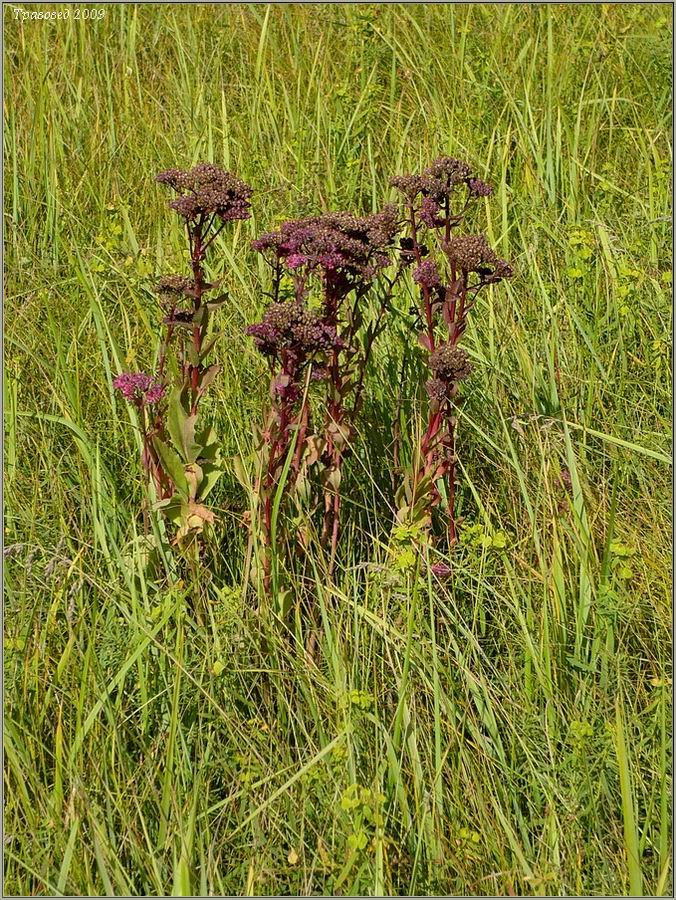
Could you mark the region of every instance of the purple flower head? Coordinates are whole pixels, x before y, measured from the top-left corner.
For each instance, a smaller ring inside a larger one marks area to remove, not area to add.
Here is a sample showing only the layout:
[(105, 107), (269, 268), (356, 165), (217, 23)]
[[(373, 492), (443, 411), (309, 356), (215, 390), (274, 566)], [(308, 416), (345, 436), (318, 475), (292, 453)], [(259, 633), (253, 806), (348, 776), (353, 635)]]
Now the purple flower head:
[(216, 214), (223, 222), (250, 218), (250, 198), (253, 190), (236, 176), (212, 164), (201, 163), (186, 171), (172, 168), (158, 174), (156, 178), (157, 183), (166, 184), (175, 190), (179, 196), (168, 204), (179, 214), (189, 220), (193, 220), (199, 216)]
[(483, 235), (460, 235), (451, 239), (445, 246), (445, 250), (450, 260), (463, 270), (470, 272), (474, 272), (486, 267), (493, 267), (497, 260), (497, 256)]
[(390, 184), (398, 189), (411, 201), (421, 194), (424, 196), (435, 195), (441, 190), (441, 183), (430, 177), (419, 175), (404, 175), (390, 178)]
[(287, 303), (273, 303), (266, 312), (261, 322), (249, 326), (244, 332), (254, 339), (258, 350), (265, 355), (275, 357), (282, 351), (289, 351), (299, 359), (303, 359), (317, 352), (344, 349), (346, 344), (337, 336), (335, 327), (327, 325), (321, 318), (297, 302)]
[(163, 397), (165, 393), (165, 387), (158, 383), (154, 383), (146, 392), (145, 397), (146, 404), (152, 405), (158, 403)]
[(437, 578), (444, 579), (450, 576), (452, 572), (451, 567), (447, 564), (443, 562), (432, 564), (434, 565), (430, 566), (430, 570)]
[(299, 253), (295, 253), (289, 255), (286, 260), (287, 268), (293, 269), (297, 268), (307, 263), (307, 257)]
[(425, 384), (425, 390), (431, 400), (436, 401), (440, 403), (448, 397), (448, 384), (440, 378), (431, 378)]
[(428, 364), (435, 377), (435, 389), (437, 380), (450, 383), (466, 379), (470, 374), (472, 369), (467, 352), (461, 348), (452, 346), (449, 342), (439, 346), (429, 357)]
[(113, 380), (113, 386), (120, 391), (126, 400), (138, 404), (152, 405), (159, 402), (165, 394), (165, 387), (153, 377), (143, 372), (135, 373), (122, 373)]
[(421, 221), (430, 228), (435, 228), (444, 225), (444, 219), (439, 217), (440, 208), (438, 202), (431, 197), (424, 197), (420, 206), (419, 215)]
[(263, 253), (272, 249), (276, 249), (277, 245), (277, 233), (271, 232), (267, 232), (262, 234), (257, 238), (251, 241), (251, 247), (257, 252)]
[(362, 217), (357, 217), (347, 213), (331, 213), (283, 222), (278, 232), (265, 233), (252, 242), (252, 247), (259, 252), (270, 253), (291, 269), (305, 267), (309, 270), (322, 270), (327, 273), (339, 270), (352, 274), (358, 274), (369, 279), (390, 262), (386, 252), (398, 228), (396, 207), (391, 204), (378, 213)]
[(452, 157), (439, 157), (427, 168), (423, 171), (423, 175), (437, 180), (443, 183), (447, 189), (457, 184), (466, 183), (471, 174), (470, 166), (465, 162)]
[[(420, 194), (425, 198), (429, 198), (438, 204), (450, 199), (454, 186), (467, 182), (471, 175), (471, 170), (468, 164), (460, 160), (450, 157), (441, 157), (436, 160), (419, 175), (397, 176), (389, 180), (391, 184), (403, 192), (411, 202)], [(425, 215), (429, 218), (432, 208), (428, 206)]]
[(450, 261), (466, 272), (475, 272), (479, 274), (483, 284), (495, 283), (503, 279), (512, 277), (512, 268), (506, 260), (500, 259), (488, 243), (484, 235), (458, 235), (443, 246)]
[(430, 259), (425, 259), (413, 272), (412, 277), (414, 281), (424, 287), (431, 288), (438, 286), (440, 283), (440, 276), (438, 270), (434, 261)]
[(160, 305), (168, 312), (173, 312), (188, 298), (194, 296), (194, 291), (193, 282), (188, 278), (176, 275), (163, 276), (153, 288), (154, 292), (159, 296)]
[(485, 278), (486, 281), (491, 282), (496, 282), (503, 279), (512, 278), (514, 273), (511, 265), (508, 261), (499, 258), (495, 262), (493, 272)]
[(317, 362), (312, 363), (311, 376), (311, 381), (317, 381), (324, 380), (328, 375), (328, 370), (326, 366)]
[(476, 197), (487, 197), (492, 195), (493, 191), (493, 187), (489, 184), (480, 179), (474, 178), (470, 178), (468, 182), (468, 186), (472, 195)]

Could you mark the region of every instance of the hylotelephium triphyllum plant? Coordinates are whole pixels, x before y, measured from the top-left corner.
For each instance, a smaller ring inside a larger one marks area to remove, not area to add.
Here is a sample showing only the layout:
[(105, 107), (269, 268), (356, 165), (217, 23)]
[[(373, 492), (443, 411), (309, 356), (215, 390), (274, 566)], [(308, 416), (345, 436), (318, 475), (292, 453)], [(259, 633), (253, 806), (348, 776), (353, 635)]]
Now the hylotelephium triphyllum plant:
[[(259, 486), (263, 508), (262, 530), (264, 545), (271, 542), (271, 507), (293, 441), (290, 469), (284, 488), (289, 493), (297, 490), (301, 481), (306, 487), (305, 468), (318, 463), (323, 496), (320, 541), (329, 551), (332, 569), (339, 535), (342, 467), (355, 435), (355, 423), (362, 405), (365, 373), (375, 339), (387, 324), (385, 315), (398, 274), (388, 280), (382, 271), (391, 263), (389, 252), (398, 227), (396, 208), (391, 205), (380, 212), (362, 218), (346, 213), (331, 213), (284, 222), (279, 231), (262, 235), (252, 245), (271, 263), (273, 303), (261, 322), (246, 329), (260, 351), (268, 357), (272, 366), (271, 407), (264, 430), (261, 460), (263, 473)], [(324, 408), (323, 422), (316, 427), (311, 421), (309, 388), (312, 384)], [(364, 298), (378, 284), (376, 315), (372, 316)], [(283, 298), (285, 282), (292, 287)], [(265, 578), (269, 584), (269, 560)]]
[(467, 326), (467, 316), (477, 302), (478, 294), (487, 286), (512, 276), (511, 265), (498, 257), (483, 235), (453, 233), (463, 222), (470, 208), (479, 198), (490, 196), (492, 189), (487, 183), (474, 177), (467, 163), (450, 157), (441, 157), (420, 174), (394, 177), (390, 182), (405, 195), (404, 212), (408, 233), (403, 243), (404, 252), (413, 266), (412, 277), (418, 289), (420, 301), (420, 323), (419, 342), (428, 353), (427, 362), (430, 376), (425, 385), (428, 401), (427, 426), (412, 467), (398, 493), (398, 519), (428, 534), (432, 523), (432, 509), (440, 504), (439, 482), (445, 480), (448, 494), (447, 521), (448, 546), (452, 547), (458, 539), (455, 505), (456, 469), (456, 417), (454, 413), (460, 382), (467, 378), (472, 370), (467, 352), (459, 345)]
[(202, 163), (185, 172), (174, 167), (160, 173), (155, 180), (173, 189), (177, 196), (168, 205), (184, 220), (190, 257), (190, 276), (174, 275), (162, 277), (156, 287), (161, 308), (163, 332), (156, 374), (122, 373), (113, 382), (125, 398), (137, 406), (142, 424), (144, 469), (154, 483), (158, 507), (177, 528), (175, 542), (180, 543), (201, 533), (206, 523), (214, 523), (214, 514), (204, 503), (222, 473), (220, 444), (212, 428), (199, 422), (200, 402), (220, 370), (220, 366), (206, 363), (216, 340), (209, 332), (210, 316), (228, 299), (225, 294), (212, 298), (208, 296), (220, 283), (207, 281), (204, 266), (206, 256), (215, 239), (228, 222), (249, 218), (252, 189), (234, 175), (212, 164)]
[[(497, 256), (482, 234), (456, 234), (474, 202), (491, 194), (490, 186), (473, 176), (466, 162), (443, 156), (418, 175), (398, 176), (391, 181), (404, 195), (403, 214), (394, 204), (366, 217), (334, 212), (284, 222), (278, 231), (262, 235), (252, 243), (272, 267), (272, 302), (261, 320), (246, 330), (271, 366), (271, 404), (263, 427), (258, 459), (256, 530), (261, 538), (264, 587), (271, 589), (273, 549), (288, 543), (279, 509), (292, 496), (297, 508), (295, 546), (307, 546), (310, 533), (314, 505), (320, 505), (319, 543), (329, 551), (329, 572), (333, 569), (339, 537), (343, 464), (355, 443), (357, 419), (362, 405), (366, 371), (375, 340), (387, 327), (393, 294), (403, 272), (410, 268), (419, 296), (419, 343), (427, 353), (427, 426), (397, 496), (398, 520), (429, 536), (434, 508), (442, 506), (441, 482), (446, 484), (448, 547), (457, 543), (458, 529), (455, 511), (457, 406), (459, 385), (472, 372), (468, 355), (460, 343), (481, 290), (512, 275), (509, 264)], [(216, 339), (209, 331), (210, 315), (228, 299), (225, 294), (210, 298), (219, 283), (206, 280), (205, 257), (227, 222), (249, 218), (251, 187), (214, 165), (202, 163), (187, 171), (168, 169), (156, 178), (177, 193), (169, 205), (185, 222), (191, 274), (164, 276), (156, 287), (162, 309), (163, 333), (156, 374), (122, 373), (114, 383), (139, 412), (143, 437), (143, 466), (155, 487), (159, 507), (177, 528), (176, 543), (201, 532), (215, 517), (204, 502), (222, 472), (220, 446), (212, 428), (199, 422), (201, 400), (221, 369), (207, 361)], [(403, 225), (407, 233), (399, 242), (396, 268), (391, 272), (395, 239)]]

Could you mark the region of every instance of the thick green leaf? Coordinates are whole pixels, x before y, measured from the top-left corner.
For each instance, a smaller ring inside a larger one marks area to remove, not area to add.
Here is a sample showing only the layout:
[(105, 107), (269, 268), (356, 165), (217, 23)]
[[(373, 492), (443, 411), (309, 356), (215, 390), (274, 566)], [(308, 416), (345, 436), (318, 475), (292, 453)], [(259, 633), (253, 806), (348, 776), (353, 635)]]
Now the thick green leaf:
[(204, 500), (211, 491), (223, 473), (223, 470), (220, 466), (209, 463), (205, 463), (201, 468), (202, 472), (202, 479), (197, 494), (198, 500)]
[(189, 493), (189, 499), (194, 500), (197, 496), (201, 488), (203, 477), (203, 471), (201, 467), (195, 463), (185, 466), (185, 472), (186, 480), (188, 485)]
[(183, 424), (188, 415), (183, 407), (181, 398), (182, 392), (180, 388), (176, 387), (172, 391), (169, 397), (168, 403), (167, 420), (167, 427), (174, 447), (177, 452), (183, 455)]
[(188, 485), (185, 475), (183, 463), (177, 453), (163, 441), (157, 437), (153, 437), (153, 444), (165, 470), (169, 475), (174, 483), (178, 492), (187, 499), (189, 494)]
[(195, 324), (201, 327), (203, 333), (207, 331), (209, 319), (209, 309), (207, 304), (203, 304), (195, 314), (193, 320)]
[(200, 447), (199, 461), (206, 460), (213, 463), (218, 463), (220, 460), (221, 448), (220, 443), (212, 427), (207, 427), (196, 434), (196, 441)]
[(213, 382), (221, 370), (222, 366), (215, 364), (208, 367), (202, 374), (200, 380), (200, 387), (204, 392)]
[(202, 346), (199, 358), (200, 363), (204, 360), (209, 353), (210, 353), (217, 341), (222, 335), (220, 332), (211, 339), (202, 345)]
[(185, 350), (189, 361), (191, 365), (195, 367), (199, 366), (201, 361), (201, 357), (195, 348), (194, 344), (191, 342), (186, 342)]
[(233, 466), (235, 475), (238, 481), (244, 488), (249, 489), (251, 486), (251, 479), (247, 472), (242, 459), (238, 454), (233, 457)]
[(174, 497), (160, 501), (154, 504), (155, 509), (162, 511), (166, 519), (173, 523), (174, 525), (179, 526), (183, 519), (183, 511), (185, 502), (177, 493)]
[(194, 463), (197, 459), (201, 448), (195, 437), (195, 432), (197, 420), (197, 416), (188, 414), (183, 406), (181, 388), (175, 388), (170, 395), (168, 407), (167, 425), (174, 447), (186, 463)]
[(183, 449), (186, 461), (191, 464), (195, 462), (199, 456), (202, 448), (195, 438), (195, 434), (197, 419), (197, 415), (191, 415), (186, 418), (183, 425)]

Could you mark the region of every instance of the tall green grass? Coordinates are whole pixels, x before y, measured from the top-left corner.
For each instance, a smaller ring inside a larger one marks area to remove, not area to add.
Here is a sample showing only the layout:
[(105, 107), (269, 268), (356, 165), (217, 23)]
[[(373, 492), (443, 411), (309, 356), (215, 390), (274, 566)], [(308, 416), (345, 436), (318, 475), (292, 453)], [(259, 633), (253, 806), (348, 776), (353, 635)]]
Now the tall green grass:
[[(661, 5), (106, 6), (103, 21), (19, 22), (5, 9), (5, 881), (8, 894), (590, 894), (671, 894), (670, 492), (671, 488), (671, 11)], [(248, 241), (283, 217), (339, 207), (368, 212), (392, 196), (387, 180), (443, 153), (468, 158), (497, 189), (486, 209), (488, 238), (515, 264), (516, 278), (480, 304), (465, 340), (475, 366), (460, 416), (461, 514), (489, 535), (504, 532), (506, 549), (464, 545), (454, 559), (454, 582), (444, 587), (389, 547), (393, 500), (392, 437), (398, 422), (404, 456), (414, 436), (419, 408), (414, 341), (399, 323), (373, 359), (360, 448), (349, 466), (340, 566), (332, 580), (320, 555), (311, 554), (296, 593), (313, 595), (318, 617), (316, 662), (307, 657), (299, 631), (284, 631), (249, 585), (243, 515), (252, 498), (237, 476), (235, 456), (251, 479), (253, 433), (266, 393), (264, 367), (241, 329), (263, 310), (265, 270)], [(253, 219), (219, 238), (215, 275), (223, 270), (233, 302), (223, 314), (214, 416), (232, 466), (218, 494), (219, 532), (208, 576), (155, 582), (146, 576), (137, 439), (111, 380), (123, 365), (151, 366), (157, 346), (150, 284), (183, 263), (182, 237), (152, 179), (157, 170), (201, 159), (228, 166), (256, 188)]]

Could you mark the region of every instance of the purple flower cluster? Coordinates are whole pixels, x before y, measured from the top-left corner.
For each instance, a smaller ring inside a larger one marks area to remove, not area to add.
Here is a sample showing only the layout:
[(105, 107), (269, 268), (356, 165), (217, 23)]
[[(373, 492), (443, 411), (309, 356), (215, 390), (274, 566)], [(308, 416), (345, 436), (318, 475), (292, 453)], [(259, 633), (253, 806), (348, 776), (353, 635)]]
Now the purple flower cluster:
[(446, 188), (450, 187), (457, 184), (466, 183), (471, 175), (471, 167), (465, 162), (452, 157), (439, 157), (431, 163), (431, 165), (424, 170), (423, 174), (428, 177), (433, 178), (444, 184)]
[(413, 281), (422, 286), (430, 289), (439, 286), (441, 282), (439, 273), (435, 262), (431, 259), (427, 259), (422, 261), (412, 274)]
[(430, 400), (439, 402), (440, 403), (448, 397), (448, 392), (449, 386), (446, 382), (439, 378), (430, 378), (425, 384), (425, 390)]
[[(460, 160), (450, 157), (441, 157), (436, 160), (419, 175), (411, 175), (397, 176), (391, 179), (390, 183), (404, 193), (411, 202), (422, 193), (423, 198), (428, 198), (436, 205), (450, 199), (454, 186), (462, 184), (470, 185), (471, 170), (468, 164)], [(434, 215), (434, 206), (428, 203), (426, 207), (425, 216), (429, 218)]]
[(429, 357), (428, 364), (433, 376), (425, 384), (425, 389), (430, 400), (440, 403), (454, 396), (456, 383), (469, 377), (472, 369), (467, 352), (463, 349), (448, 343), (443, 343)]
[(113, 380), (113, 386), (120, 391), (126, 400), (138, 404), (155, 405), (163, 398), (166, 388), (153, 377), (143, 372), (136, 373), (122, 373)]
[(418, 213), (419, 220), (430, 229), (442, 227), (446, 223), (446, 219), (440, 215), (442, 203), (448, 209), (454, 189), (460, 185), (465, 185), (471, 199), (490, 196), (493, 191), (492, 187), (480, 179), (474, 177), (468, 164), (452, 157), (439, 157), (420, 174), (397, 176), (391, 179), (390, 183), (404, 193), (411, 204), (417, 197), (422, 196)]
[(493, 189), (491, 185), (477, 178), (470, 178), (468, 184), (470, 191), (474, 197), (487, 197), (492, 195)]
[(429, 228), (434, 228), (439, 227), (444, 224), (444, 220), (440, 216), (440, 207), (438, 201), (429, 196), (424, 196), (422, 200), (419, 212), (419, 219)]
[(512, 270), (508, 262), (498, 257), (483, 235), (458, 235), (450, 240), (444, 247), (448, 259), (465, 272), (477, 272), (483, 276), (492, 276), (487, 280), (494, 281), (511, 277)]
[(344, 348), (346, 344), (337, 336), (336, 328), (328, 325), (319, 317), (297, 302), (273, 303), (267, 310), (261, 322), (248, 327), (245, 332), (254, 339), (257, 349), (266, 356), (277, 357), (281, 351), (289, 351), (298, 359), (303, 359), (317, 352)]
[(263, 253), (269, 253), (285, 264), (290, 270), (306, 266), (308, 270), (321, 269), (328, 271), (340, 270), (372, 279), (382, 267), (389, 265), (390, 259), (385, 251), (390, 245), (398, 227), (396, 206), (388, 205), (381, 212), (361, 217), (342, 212), (325, 214), (284, 222), (278, 232), (267, 233), (252, 242), (253, 249)]
[(448, 578), (452, 574), (452, 570), (450, 566), (446, 563), (442, 562), (438, 562), (430, 566), (430, 570), (437, 578), (444, 579)]
[(223, 222), (250, 218), (250, 198), (253, 190), (239, 178), (215, 165), (207, 163), (201, 163), (187, 171), (171, 168), (156, 175), (156, 181), (171, 187), (180, 195), (168, 204), (180, 215), (189, 220), (216, 214)]
[(467, 352), (463, 349), (444, 342), (429, 356), (429, 367), (437, 379), (449, 383), (466, 379), (470, 374), (472, 369)]

